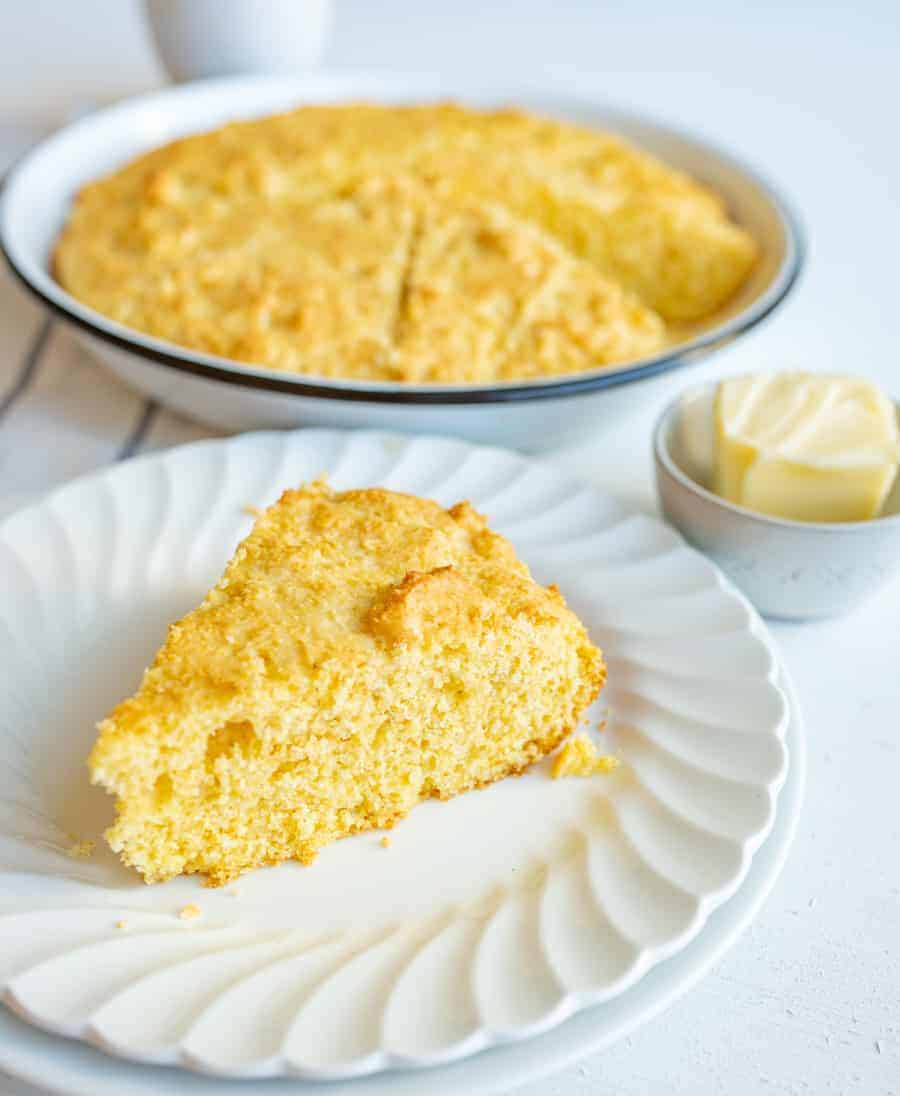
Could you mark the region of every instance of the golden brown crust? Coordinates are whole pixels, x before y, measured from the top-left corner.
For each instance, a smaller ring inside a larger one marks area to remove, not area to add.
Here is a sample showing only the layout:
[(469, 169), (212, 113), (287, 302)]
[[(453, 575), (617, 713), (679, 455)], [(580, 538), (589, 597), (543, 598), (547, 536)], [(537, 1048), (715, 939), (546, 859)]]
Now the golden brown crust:
[(729, 220), (722, 202), (712, 192), (613, 136), (513, 111), (479, 112), (455, 106), (389, 107), (351, 104), (332, 107), (305, 107), (286, 115), (229, 125), (152, 151), (81, 191), (50, 259), (55, 278), (78, 299), (123, 324), (192, 348), (289, 372), (382, 380), (472, 383), (563, 374), (638, 358), (661, 348), (667, 322), (693, 321), (713, 312), (734, 294), (754, 264), (757, 248), (750, 236)]
[(450, 621), (455, 628), (473, 622), (483, 602), (480, 591), (450, 564), (424, 573), (414, 571), (408, 572), (400, 582), (390, 587), (380, 595), (367, 614), (367, 625), (373, 634), (391, 643), (420, 641), (426, 630)]

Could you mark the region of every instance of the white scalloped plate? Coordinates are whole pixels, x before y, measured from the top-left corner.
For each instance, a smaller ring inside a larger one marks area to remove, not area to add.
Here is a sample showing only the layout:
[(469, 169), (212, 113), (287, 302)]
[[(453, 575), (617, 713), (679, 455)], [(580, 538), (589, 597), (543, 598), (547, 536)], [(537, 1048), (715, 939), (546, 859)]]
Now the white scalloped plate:
[[(0, 527), (0, 971), (7, 1005), (38, 1025), (143, 1063), (175, 1064), (224, 1076), (351, 1077), (391, 1068), (438, 1064), (549, 1029), (577, 1010), (619, 996), (653, 965), (684, 948), (743, 879), (754, 851), (769, 832), (787, 765), (787, 703), (775, 680), (775, 661), (751, 608), (722, 582), (715, 569), (660, 523), (633, 512), (607, 494), (512, 453), (444, 440), (306, 430), (202, 443), (134, 462), (68, 486)], [(311, 869), (290, 864), (249, 874), (233, 889), (205, 890), (192, 878), (146, 888), (99, 840), (112, 811), (106, 794), (88, 786), (84, 764), (96, 720), (135, 685), (170, 621), (197, 602), (251, 523), (245, 507), (270, 503), (282, 489), (325, 471), (338, 488), (376, 484), (432, 496), (446, 505), (466, 496), (512, 539), (541, 582), (557, 581), (607, 655), (611, 680), (598, 708), (612, 710), (603, 744), (624, 762), (610, 778), (551, 781), (546, 761), (524, 776), (448, 802), (421, 805), (395, 830), (389, 851), (371, 834), (326, 849)], [(98, 842), (87, 861), (67, 855), (74, 842)], [(185, 923), (176, 914), (189, 901), (202, 907), (203, 917)]]

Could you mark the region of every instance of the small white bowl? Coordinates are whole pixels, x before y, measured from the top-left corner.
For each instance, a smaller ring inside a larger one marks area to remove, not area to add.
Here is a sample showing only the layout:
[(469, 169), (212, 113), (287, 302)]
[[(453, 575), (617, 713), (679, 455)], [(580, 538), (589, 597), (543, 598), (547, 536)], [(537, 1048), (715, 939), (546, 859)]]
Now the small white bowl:
[(900, 476), (895, 484), (881, 517), (870, 521), (843, 523), (798, 522), (767, 516), (726, 501), (709, 490), (713, 460), (713, 404), (715, 384), (704, 384), (686, 391), (665, 409), (656, 426), (653, 439), (657, 487), (663, 515), (693, 544), (715, 561), (766, 617), (802, 620), (840, 615), (876, 591), (900, 567)]
[(332, 0), (210, 0), (145, 0), (146, 17), (159, 57), (174, 80), (184, 81), (245, 72), (280, 72), (304, 70), (320, 62), (332, 20)]

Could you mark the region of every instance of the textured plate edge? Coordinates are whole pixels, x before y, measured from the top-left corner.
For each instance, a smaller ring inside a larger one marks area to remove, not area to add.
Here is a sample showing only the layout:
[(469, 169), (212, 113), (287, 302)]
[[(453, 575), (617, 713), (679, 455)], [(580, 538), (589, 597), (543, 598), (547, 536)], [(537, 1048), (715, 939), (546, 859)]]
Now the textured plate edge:
[[(433, 1096), (448, 1096), (464, 1085), (471, 1096), (496, 1096), (560, 1071), (573, 1063), (609, 1047), (660, 1015), (687, 993), (730, 951), (758, 914), (779, 879), (790, 852), (800, 818), (806, 785), (807, 751), (804, 722), (791, 677), (780, 662), (780, 683), (790, 704), (791, 720), (786, 737), (792, 759), (780, 797), (775, 825), (753, 861), (747, 878), (737, 894), (714, 912), (716, 940), (710, 943), (710, 935), (697, 937), (671, 963), (686, 962), (690, 969), (685, 975), (672, 974), (672, 968), (660, 968), (665, 981), (675, 980), (644, 1006), (638, 1005), (619, 1027), (596, 1035), (593, 1010), (589, 1010), (534, 1040), (496, 1050), (504, 1058), (493, 1079), (441, 1077), (441, 1066), (430, 1072)], [(15, 1077), (66, 1096), (120, 1096), (129, 1082), (127, 1075), (108, 1076), (117, 1069), (144, 1073), (133, 1096), (151, 1093), (171, 1075), (158, 1069), (108, 1059), (101, 1051), (72, 1040), (62, 1040), (28, 1024), (6, 1010), (0, 1010), (0, 1066)], [(401, 1096), (397, 1084), (417, 1077), (386, 1074), (327, 1088), (316, 1082), (287, 1081), (270, 1085), (273, 1096), (327, 1093), (332, 1096)], [(193, 1074), (183, 1078), (196, 1096), (231, 1096), (239, 1090), (235, 1082)], [(92, 1076), (72, 1087), (70, 1067), (64, 1062), (54, 1064), (53, 1052), (91, 1058)], [(508, 1065), (509, 1054), (545, 1051), (544, 1041), (561, 1041), (569, 1045), (543, 1054), (537, 1067)], [(486, 1071), (492, 1066), (490, 1051), (449, 1067), (450, 1071)], [(580, 1020), (588, 1026), (589, 1036), (572, 1044), (571, 1026)], [(629, 992), (637, 996), (647, 992), (640, 983)], [(701, 951), (699, 960), (690, 952)], [(23, 1050), (22, 1040), (32, 1045)], [(98, 1085), (97, 1073), (104, 1075)]]

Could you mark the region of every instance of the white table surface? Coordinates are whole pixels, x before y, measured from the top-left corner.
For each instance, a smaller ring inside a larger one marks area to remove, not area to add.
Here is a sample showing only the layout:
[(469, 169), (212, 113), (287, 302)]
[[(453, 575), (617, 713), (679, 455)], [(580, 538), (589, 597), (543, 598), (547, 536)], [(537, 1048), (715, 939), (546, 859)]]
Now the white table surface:
[[(671, 119), (733, 147), (779, 180), (804, 214), (811, 242), (808, 271), (791, 302), (757, 334), (721, 355), (715, 371), (794, 366), (863, 372), (900, 395), (898, 255), (900, 248), (900, 148), (895, 117), (900, 95), (900, 21), (893, 3), (754, 5), (646, 2), (642, 4), (467, 0), (428, 5), (405, 0), (338, 0), (338, 15), (327, 64), (440, 71), (451, 78), (460, 67), (539, 79), (542, 73), (570, 77), (579, 89)], [(900, 670), (900, 578), (869, 604), (840, 621), (772, 627), (800, 695), (809, 735), (809, 779), (804, 817), (786, 870), (758, 920), (740, 943), (689, 997), (614, 1049), (517, 1091), (523, 1096), (770, 1093), (788, 1096), (896, 1096), (900, 1091)], [(151, 407), (104, 373), (4, 277), (0, 275), (0, 512), (6, 512), (53, 485), (130, 453), (205, 435), (205, 430)], [(144, 34), (138, 4), (124, 0), (32, 0), (4, 8), (0, 52), (0, 162), (6, 159), (75, 106), (158, 85), (162, 78)], [(642, 420), (554, 458), (652, 507), (648, 431), (658, 408), (650, 397)], [(38, 1091), (0, 1076), (0, 1093), (33, 1096)], [(706, 365), (684, 379), (713, 375)]]

